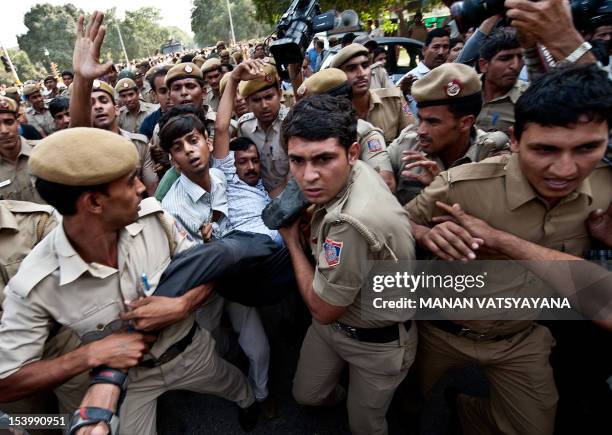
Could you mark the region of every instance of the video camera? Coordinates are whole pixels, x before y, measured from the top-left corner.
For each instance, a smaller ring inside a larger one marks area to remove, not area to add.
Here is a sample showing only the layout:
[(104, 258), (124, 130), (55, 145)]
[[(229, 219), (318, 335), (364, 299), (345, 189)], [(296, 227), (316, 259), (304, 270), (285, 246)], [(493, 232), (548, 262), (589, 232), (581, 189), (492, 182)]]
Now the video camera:
[[(463, 33), (472, 27), (476, 27), (487, 18), (497, 14), (505, 14), (504, 0), (463, 0), (452, 4), (450, 8), (451, 14), (458, 26), (459, 30)], [(570, 3), (574, 25), (579, 30), (585, 31), (603, 25), (612, 24), (612, 0), (570, 0)]]
[(335, 19), (335, 12), (331, 11), (321, 14), (320, 9), (319, 2), (315, 0), (294, 0), (290, 6), (280, 19), (276, 29), (278, 39), (270, 45), (270, 50), (278, 66), (296, 63), (301, 64), (305, 56), (305, 52), (316, 33), (334, 29)]

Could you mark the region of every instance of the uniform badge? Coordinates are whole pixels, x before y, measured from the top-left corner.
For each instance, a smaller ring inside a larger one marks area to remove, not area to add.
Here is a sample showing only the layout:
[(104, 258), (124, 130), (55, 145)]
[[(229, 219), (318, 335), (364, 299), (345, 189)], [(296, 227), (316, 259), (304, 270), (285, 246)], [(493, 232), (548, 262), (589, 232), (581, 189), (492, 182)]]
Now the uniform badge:
[(297, 92), (298, 95), (303, 96), (306, 92), (307, 91), (306, 86), (305, 87), (303, 83), (298, 89)]
[(191, 73), (193, 72), (193, 68), (189, 65), (187, 65), (184, 67), (184, 71), (187, 73)]
[(334, 241), (330, 239), (326, 239), (323, 246), (325, 253), (325, 258), (328, 266), (332, 267), (340, 264), (342, 247), (343, 247), (343, 242)]
[(456, 96), (460, 93), (462, 89), (462, 85), (457, 80), (453, 80), (447, 84), (446, 91), (447, 96), (451, 97), (455, 97)]
[(383, 151), (382, 145), (378, 139), (371, 139), (367, 141), (367, 144), (369, 152), (378, 152)]
[(272, 75), (268, 73), (266, 73), (264, 77), (264, 80), (269, 83), (272, 83), (273, 81)]
[(4, 100), (0, 101), (0, 108), (3, 109), (7, 109), (9, 106), (8, 102)]
[(125, 82), (123, 84), (123, 88), (127, 88), (129, 87), (129, 83)]
[(93, 88), (96, 89), (100, 87), (100, 81), (97, 79), (96, 78), (93, 82)]

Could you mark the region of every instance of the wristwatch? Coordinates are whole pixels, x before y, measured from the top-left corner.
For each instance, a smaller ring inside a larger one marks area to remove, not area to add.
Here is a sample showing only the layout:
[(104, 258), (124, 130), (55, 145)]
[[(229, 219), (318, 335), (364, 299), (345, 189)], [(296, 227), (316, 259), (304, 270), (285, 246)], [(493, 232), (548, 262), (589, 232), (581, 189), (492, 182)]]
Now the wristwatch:
[(590, 50), (592, 49), (592, 45), (589, 42), (585, 41), (578, 46), (575, 50), (564, 59), (558, 62), (557, 61), (557, 66), (573, 64), (575, 63)]

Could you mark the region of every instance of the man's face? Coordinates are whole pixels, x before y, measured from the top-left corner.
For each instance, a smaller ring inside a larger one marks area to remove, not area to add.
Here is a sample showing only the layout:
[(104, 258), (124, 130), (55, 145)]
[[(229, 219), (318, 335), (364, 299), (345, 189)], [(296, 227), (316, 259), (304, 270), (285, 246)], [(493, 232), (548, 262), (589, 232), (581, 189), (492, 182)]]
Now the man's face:
[(433, 69), (445, 63), (449, 53), (450, 40), (449, 37), (438, 37), (432, 39), (431, 43), (423, 48), (423, 61), (429, 69)]
[(57, 83), (55, 80), (51, 79), (48, 79), (44, 81), (44, 84), (47, 89), (48, 90), (52, 92), (56, 89), (57, 85)]
[(219, 94), (219, 84), (221, 77), (221, 73), (220, 71), (215, 69), (215, 70), (207, 72), (205, 75), (205, 79), (208, 84), (212, 89), (215, 94)]
[(226, 49), (225, 45), (221, 44), (217, 46), (217, 52), (219, 52), (219, 53), (224, 50), (226, 50)]
[(138, 217), (139, 205), (142, 199), (142, 195), (145, 190), (145, 187), (136, 174), (136, 169), (134, 171), (108, 184), (107, 193), (99, 192), (94, 192), (103, 209), (102, 218), (106, 225), (110, 229), (117, 229), (122, 228), (136, 221)]
[(385, 54), (384, 52), (379, 54), (374, 58), (373, 62), (375, 63), (379, 63), (384, 67), (386, 66), (387, 58), (386, 52)]
[(601, 26), (597, 27), (593, 35), (592, 39), (594, 40), (598, 40), (610, 42), (612, 39), (612, 25), (608, 25), (604, 26)]
[(544, 199), (552, 206), (575, 190), (601, 160), (605, 153), (608, 140), (608, 127), (607, 122), (592, 121), (587, 123), (585, 118), (581, 118), (577, 124), (566, 127), (552, 126), (544, 126), (534, 123), (527, 124), (519, 141), (512, 135), (512, 151), (517, 153), (522, 173), (538, 193)]
[(191, 179), (200, 176), (209, 170), (209, 160), (212, 149), (212, 144), (207, 135), (204, 135), (195, 129), (185, 135), (174, 140), (170, 149), (170, 153), (174, 163), (178, 168), (180, 172), (184, 174)]
[(70, 113), (68, 108), (67, 110), (65, 110), (55, 114), (53, 118), (54, 118), (54, 122), (57, 130), (61, 130), (66, 129), (69, 127), (70, 121)]
[(203, 91), (201, 86), (196, 79), (192, 78), (178, 79), (171, 83), (170, 88), (170, 98), (172, 105), (189, 104), (201, 109), (203, 102)]
[(463, 42), (459, 42), (454, 45), (452, 49), (450, 49), (449, 55), (447, 59), (447, 63), (452, 63), (456, 59), (463, 48), (464, 46)]
[(62, 78), (63, 83), (68, 87), (72, 82), (73, 80), (72, 76), (68, 75), (63, 75)]
[(19, 124), (15, 114), (9, 113), (0, 113), (0, 152), (3, 154), (10, 154), (14, 152), (18, 146), (19, 130)]
[(138, 88), (138, 89), (142, 89), (144, 85), (144, 77), (147, 71), (147, 69), (140, 69), (136, 71), (135, 78), (134, 80)]
[(255, 186), (259, 181), (261, 174), (261, 165), (258, 151), (255, 145), (253, 143), (247, 150), (234, 152), (236, 172), (239, 178), (250, 186)]
[(114, 86), (115, 85), (117, 81), (118, 73), (114, 68), (110, 68), (112, 69), (106, 74), (106, 81)]
[(259, 45), (255, 47), (253, 57), (256, 59), (263, 59), (265, 56), (265, 54), (263, 46)]
[(230, 55), (228, 54), (223, 54), (225, 55), (221, 55), (220, 58), (221, 63), (230, 63)]
[[(473, 122), (473, 116), (456, 119), (454, 115), (449, 111), (448, 106), (432, 106), (420, 108), (418, 114), (420, 120), (417, 132), (421, 149), (429, 154), (437, 154), (445, 151), (454, 146), (462, 146), (466, 144), (459, 142), (461, 135), (465, 133), (465, 129), (469, 130)], [(470, 118), (471, 122), (469, 123), (463, 118)]]
[(355, 143), (347, 150), (342, 146), (337, 138), (330, 138), (320, 141), (312, 141), (297, 137), (290, 137), (288, 141), (288, 151), (291, 172), (308, 201), (315, 204), (326, 204), (336, 196), (347, 184), (352, 167), (358, 158), (359, 150), (359, 144)]
[(129, 111), (135, 111), (139, 110), (139, 95), (135, 89), (129, 89), (124, 91), (119, 92), (119, 96), (121, 100), (125, 106)]
[(279, 89), (275, 87), (272, 87), (249, 96), (247, 99), (248, 108), (260, 122), (268, 124), (273, 122), (278, 115), (280, 108), (281, 93)]
[(352, 87), (353, 96), (361, 96), (365, 94), (369, 91), (371, 79), (371, 70), (369, 57), (365, 55), (360, 55), (351, 59), (342, 65), (341, 69), (345, 72), (348, 78), (348, 81)]
[(44, 110), (44, 100), (40, 92), (41, 91), (36, 91), (30, 95), (29, 94), (28, 99), (32, 106), (36, 111), (40, 112)]
[(245, 98), (238, 92), (236, 92), (234, 108), (234, 110), (237, 116), (240, 117), (245, 114), (249, 112), (248, 104), (247, 103)]
[(481, 72), (484, 73), (485, 81), (499, 89), (510, 90), (517, 80), (523, 65), (522, 53), (520, 48), (515, 49), (501, 50), (489, 61), (482, 59), (479, 64)]
[(165, 76), (157, 76), (154, 80), (154, 87), (153, 91), (157, 102), (160, 106), (163, 113), (168, 109), (168, 105), (170, 97), (168, 88), (165, 84)]
[(91, 109), (92, 123), (94, 127), (106, 130), (112, 129), (118, 115), (118, 109), (110, 96), (106, 92), (100, 91), (94, 91), (91, 95)]

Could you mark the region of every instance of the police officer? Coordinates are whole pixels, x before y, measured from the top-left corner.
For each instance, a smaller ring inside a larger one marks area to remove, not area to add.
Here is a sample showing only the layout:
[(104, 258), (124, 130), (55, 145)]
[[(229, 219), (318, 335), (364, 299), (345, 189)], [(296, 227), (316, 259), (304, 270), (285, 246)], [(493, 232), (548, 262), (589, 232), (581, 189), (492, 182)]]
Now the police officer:
[(159, 108), (158, 104), (153, 104), (142, 101), (140, 101), (138, 88), (135, 82), (128, 78), (123, 78), (116, 83), (115, 89), (123, 105), (119, 110), (118, 123), (120, 128), (131, 133), (138, 133), (142, 123), (147, 116)]
[(35, 189), (28, 167), (28, 160), (36, 143), (27, 140), (19, 135), (18, 108), (17, 104), (13, 99), (0, 96), (0, 199), (10, 199), (34, 202), (44, 204), (43, 200)]
[[(612, 200), (612, 168), (601, 161), (607, 148), (612, 109), (612, 86), (604, 72), (594, 65), (552, 71), (530, 87), (517, 102), (511, 155), (494, 157), (482, 162), (454, 167), (442, 173), (417, 197), (406, 206), (412, 221), (417, 243), (443, 259), (476, 259), (554, 260), (556, 250), (582, 258), (595, 241), (589, 232), (591, 212), (607, 210)], [(423, 392), (428, 393), (440, 377), (449, 369), (476, 363), (481, 365), (487, 377), (490, 390), (489, 397), (481, 398), (460, 394), (456, 401), (464, 433), (552, 434), (558, 396), (549, 359), (554, 340), (548, 328), (530, 321), (479, 320), (424, 322), (420, 328), (419, 366)], [(451, 215), (455, 222), (437, 223), (434, 216)]]
[(203, 64), (202, 69), (203, 78), (208, 86), (208, 89), (205, 98), (205, 104), (209, 106), (212, 110), (217, 112), (220, 100), (219, 84), (222, 77), (221, 68), (221, 61), (217, 58), (210, 58)]
[[(360, 145), (360, 160), (364, 161), (379, 173), (392, 192), (395, 192), (395, 180), (393, 175), (393, 171), (386, 148), (383, 132), (366, 121), (358, 118), (357, 125), (357, 140)], [(350, 99), (351, 92), (351, 88), (346, 75), (343, 71), (336, 68), (327, 68), (316, 73), (310, 77), (298, 88), (297, 93), (300, 98), (309, 95), (313, 95), (328, 94), (334, 96), (344, 96)]]
[(347, 404), (350, 428), (353, 434), (387, 434), (385, 415), (395, 390), (406, 375), (415, 356), (417, 339), (416, 328), (410, 321), (411, 310), (403, 310), (383, 320), (371, 305), (360, 303), (366, 287), (364, 260), (414, 259), (414, 243), (407, 216), (376, 172), (359, 160), (359, 144), (355, 142), (357, 119), (346, 98), (319, 95), (305, 98), (298, 102), (283, 123), (283, 142), (287, 147), (291, 163), (291, 172), (306, 198), (316, 206), (310, 225), (310, 247), (316, 263), (313, 268), (299, 243), (300, 231), (297, 223), (280, 230), (290, 253), (301, 296), (314, 318), (303, 342), (293, 387), (293, 394), (298, 403), (308, 405), (330, 405), (340, 402), (345, 395), (338, 383), (343, 366), (350, 366)]
[(372, 74), (368, 49), (360, 44), (353, 43), (341, 49), (331, 62), (331, 67), (343, 70), (347, 75), (351, 84), (353, 93), (352, 101), (358, 117), (369, 122), (383, 131), (385, 139), (388, 143), (392, 142), (402, 130), (413, 122), (409, 107), (399, 88), (392, 88), (370, 89)]
[(475, 129), (475, 123), (482, 106), (481, 82), (476, 72), (471, 68), (462, 64), (449, 63), (440, 66), (413, 84), (412, 95), (419, 108), (420, 122), (418, 126), (411, 126), (403, 130), (399, 137), (387, 148), (398, 183), (398, 198), (402, 204), (409, 202), (442, 171), (461, 164), (476, 162), (505, 151), (509, 152), (509, 138), (502, 132), (488, 133)]
[[(0, 284), (3, 289), (17, 272), (23, 260), (40, 241), (56, 227), (57, 223), (51, 206), (22, 201), (0, 200)], [(0, 404), (0, 409), (5, 412), (17, 414), (38, 413), (53, 413), (55, 399), (49, 393), (41, 393), (19, 401)], [(54, 390), (59, 402), (60, 413), (68, 413), (73, 411), (78, 405), (87, 388), (88, 380), (87, 375), (81, 375)], [(79, 338), (65, 327), (54, 331), (52, 335), (45, 343), (43, 352), (44, 358), (54, 358), (76, 349), (80, 344)], [(4, 299), (4, 295), (0, 292), (0, 304)], [(0, 319), (3, 311), (0, 307)]]
[(396, 88), (395, 84), (391, 81), (387, 72), (383, 65), (378, 62), (374, 62), (373, 51), (378, 47), (378, 43), (368, 34), (364, 34), (355, 38), (354, 42), (365, 46), (368, 50), (371, 63), (371, 80), (370, 89), (391, 88)]
[(264, 73), (261, 77), (241, 83), (239, 87), (240, 94), (245, 98), (250, 112), (238, 119), (238, 137), (247, 137), (255, 143), (258, 149), (262, 165), (262, 178), (265, 187), (272, 196), (276, 196), (285, 186), (289, 171), (289, 162), (285, 151), (280, 144), (281, 125), (289, 109), (281, 103), (281, 97), (280, 80), (275, 66), (267, 63), (264, 68)]
[(26, 84), (23, 89), (23, 94), (30, 106), (26, 111), (27, 122), (38, 130), (42, 137), (44, 137), (50, 134), (54, 131), (54, 124), (53, 119), (45, 103), (39, 87), (35, 84)]

